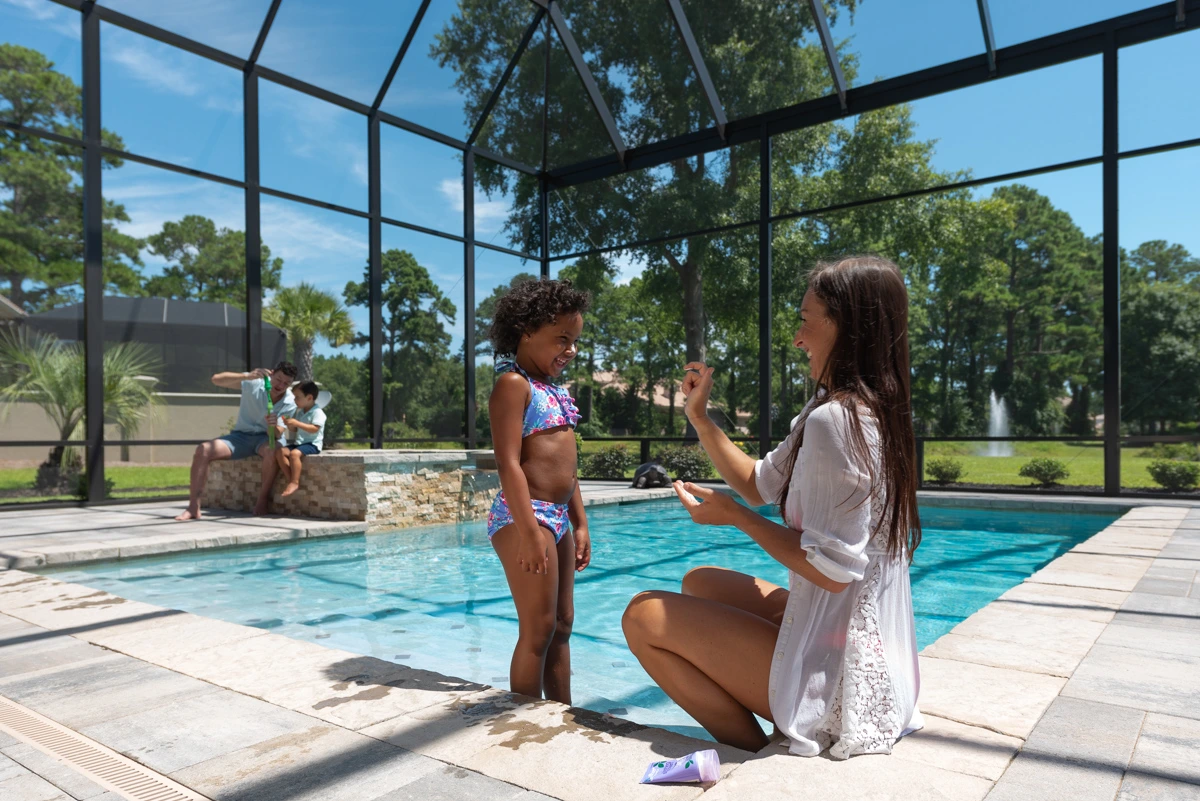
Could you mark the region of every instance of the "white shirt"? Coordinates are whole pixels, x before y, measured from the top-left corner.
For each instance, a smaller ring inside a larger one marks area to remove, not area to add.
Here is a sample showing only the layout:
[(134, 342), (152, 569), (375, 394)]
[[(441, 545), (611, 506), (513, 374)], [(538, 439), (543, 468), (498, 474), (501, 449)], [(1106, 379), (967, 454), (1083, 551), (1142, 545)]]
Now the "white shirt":
[[(766, 502), (777, 503), (790, 480), (785, 518), (798, 535), (811, 565), (833, 581), (849, 584), (841, 593), (830, 593), (789, 570), (790, 594), (773, 657), (769, 687), (771, 711), (778, 729), (790, 739), (790, 753), (813, 757), (828, 747), (834, 759), (869, 753), (889, 753), (900, 736), (923, 726), (917, 703), (920, 682), (907, 556), (891, 559), (886, 556), (886, 527), (872, 538), (876, 523), (884, 513), (883, 490), (871, 491), (868, 467), (853, 456), (847, 408), (833, 401), (816, 408), (807, 419), (801, 448), (790, 478), (786, 473), (788, 459), (797, 435), (797, 416), (788, 439), (755, 465), (756, 488)], [(877, 478), (882, 476), (878, 427), (865, 409), (859, 416)]]

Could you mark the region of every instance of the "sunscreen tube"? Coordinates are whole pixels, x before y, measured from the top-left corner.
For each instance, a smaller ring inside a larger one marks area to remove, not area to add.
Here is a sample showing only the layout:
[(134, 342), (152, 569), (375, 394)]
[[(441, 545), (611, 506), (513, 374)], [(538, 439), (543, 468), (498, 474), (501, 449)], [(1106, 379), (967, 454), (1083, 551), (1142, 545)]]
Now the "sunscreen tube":
[(693, 753), (674, 760), (659, 761), (650, 764), (640, 783), (661, 783), (690, 782), (713, 783), (720, 779), (720, 761), (716, 750), (705, 750)]

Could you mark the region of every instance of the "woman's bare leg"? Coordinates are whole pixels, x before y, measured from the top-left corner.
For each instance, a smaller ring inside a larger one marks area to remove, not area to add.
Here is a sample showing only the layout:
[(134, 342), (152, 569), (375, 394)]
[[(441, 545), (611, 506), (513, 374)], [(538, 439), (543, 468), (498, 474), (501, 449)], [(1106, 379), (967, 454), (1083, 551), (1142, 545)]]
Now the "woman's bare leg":
[(623, 628), (629, 646), (647, 672), (666, 693), (722, 743), (755, 752), (769, 743), (754, 715), (772, 720), (768, 693), (769, 674), (779, 628), (757, 615), (707, 599), (658, 591), (641, 593), (632, 600), (623, 617)]
[(555, 633), (559, 582), (559, 562), (553, 534), (543, 527), (538, 530), (546, 540), (549, 556), (546, 573), (525, 572), (517, 560), (520, 536), (515, 524), (509, 524), (496, 532), (491, 541), (503, 566), (518, 614), (519, 634), (510, 667), (510, 687), (513, 692), (538, 698), (542, 697), (546, 656)]
[(781, 626), (789, 594), (788, 590), (756, 577), (723, 568), (710, 566), (692, 569), (682, 579), (682, 594), (711, 600), (749, 612), (770, 622), (777, 627)]
[(569, 640), (572, 632), (574, 611), (573, 598), (575, 555), (575, 544), (573, 534), (569, 529), (556, 547), (559, 569), (557, 586), (556, 626), (546, 657), (543, 675), (545, 698), (571, 705), (570, 658)]

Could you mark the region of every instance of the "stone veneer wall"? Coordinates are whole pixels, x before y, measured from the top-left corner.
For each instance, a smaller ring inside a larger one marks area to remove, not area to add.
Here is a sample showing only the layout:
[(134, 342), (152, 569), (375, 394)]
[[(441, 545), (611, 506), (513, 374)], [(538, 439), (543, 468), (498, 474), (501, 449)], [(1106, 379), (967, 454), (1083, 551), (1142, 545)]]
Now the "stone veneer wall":
[[(279, 497), (287, 482), (277, 477), (269, 512), (325, 519), (367, 521), (369, 531), (423, 525), (466, 522), (485, 519), (495, 495), (500, 491), (497, 473), (473, 469), (471, 451), (336, 450), (305, 458), (300, 489), (288, 498)], [(203, 503), (205, 507), (252, 511), (259, 490), (261, 463), (257, 457), (234, 462), (226, 461), (212, 463)]]

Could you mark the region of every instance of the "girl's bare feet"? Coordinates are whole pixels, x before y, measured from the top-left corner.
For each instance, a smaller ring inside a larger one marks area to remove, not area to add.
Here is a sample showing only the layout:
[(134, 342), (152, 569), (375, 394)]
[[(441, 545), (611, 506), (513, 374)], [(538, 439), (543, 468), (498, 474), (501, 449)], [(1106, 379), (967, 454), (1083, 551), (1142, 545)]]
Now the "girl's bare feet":
[(299, 488), (298, 482), (292, 482), (287, 485), (285, 489), (281, 494), (281, 497), (287, 497), (291, 495), (296, 492)]
[(177, 521), (199, 520), (201, 516), (201, 512), (198, 504), (196, 505), (191, 505), (182, 513), (174, 518)]

